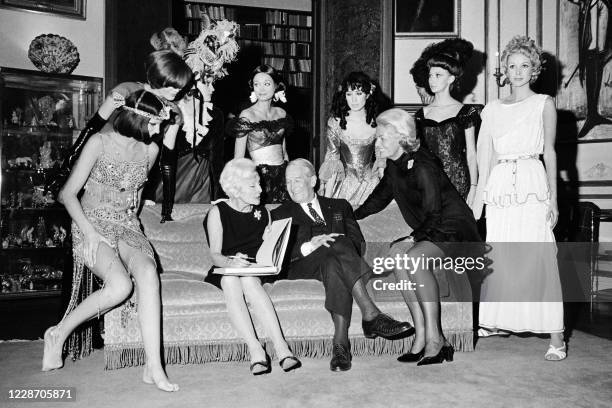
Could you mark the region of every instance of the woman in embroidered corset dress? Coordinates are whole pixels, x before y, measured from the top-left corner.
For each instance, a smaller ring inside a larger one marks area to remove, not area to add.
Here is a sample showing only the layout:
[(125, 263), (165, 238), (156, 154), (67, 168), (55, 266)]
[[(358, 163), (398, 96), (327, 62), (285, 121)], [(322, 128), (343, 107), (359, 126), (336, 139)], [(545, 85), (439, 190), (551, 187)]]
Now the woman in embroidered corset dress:
[(376, 87), (368, 76), (361, 72), (351, 72), (342, 82), (334, 96), (332, 104), (332, 117), (328, 120), (327, 131), (327, 148), (324, 161), (319, 171), (320, 193), (327, 197), (347, 199), (354, 207), (361, 204), (369, 195), (378, 183), (384, 169), (385, 159), (375, 160), (376, 124), (375, 118), (378, 114), (378, 104), (375, 95)]
[(279, 101), (286, 102), (285, 93), (285, 86), (281, 79), (273, 68), (267, 65), (262, 65), (254, 69), (250, 84), (252, 91), (250, 98), (253, 105), (241, 112), (238, 119), (231, 121), (228, 125), (228, 133), (236, 138), (235, 143), (234, 158), (245, 158), (246, 150), (257, 166), (262, 188), (262, 203), (280, 203), (290, 200), (285, 184), (285, 169), (287, 165), (288, 157), (286, 149), (286, 139), (293, 129), (293, 119), (280, 107), (273, 106), (273, 102)]
[[(258, 250), (262, 243), (266, 228), (270, 223), (270, 214), (264, 205), (260, 203), (261, 186), (254, 162), (245, 158), (229, 160), (221, 173), (220, 182), (229, 199), (217, 203), (208, 213), (204, 223), (214, 265), (218, 267), (247, 267), (250, 263), (247, 258), (255, 258)], [(267, 374), (271, 369), (269, 360), (257, 337), (247, 303), (248, 302), (259, 323), (263, 326), (268, 337), (273, 343), (281, 368), (286, 372), (300, 367), (301, 363), (290, 350), (284, 337), (273, 305), (258, 276), (232, 276), (209, 273), (205, 281), (222, 288), (226, 301), (228, 313), (233, 325), (247, 344), (251, 360), (250, 369), (253, 375)]]
[(545, 356), (546, 360), (563, 360), (566, 356), (566, 348), (563, 337), (564, 327), (562, 295), (553, 231), (558, 218), (556, 184), (556, 155), (555, 150), (556, 112), (554, 101), (549, 96), (534, 93), (529, 86), (536, 80), (541, 70), (541, 49), (528, 37), (516, 36), (507, 45), (501, 58), (504, 71), (512, 87), (512, 93), (505, 98), (488, 103), (482, 113), (483, 121), (477, 148), (480, 179), (473, 209), (475, 217), (479, 218), (486, 203), (487, 242), (491, 243), (492, 273), (487, 276), (482, 285), (479, 315), (480, 337), (486, 337), (506, 331), (521, 332), (550, 333), (550, 346)]
[[(178, 386), (169, 382), (161, 363), (160, 306), (160, 285), (152, 248), (142, 231), (137, 215), (143, 186), (159, 151), (157, 144), (153, 142), (153, 136), (159, 133), (160, 124), (170, 117), (169, 109), (153, 94), (142, 90), (134, 93), (128, 97), (125, 105), (114, 119), (113, 130), (93, 135), (85, 145), (59, 197), (73, 219), (73, 251), (74, 269), (72, 295), (66, 313), (60, 322), (45, 332), (42, 370), (47, 371), (63, 367), (62, 349), (67, 337), (81, 324), (113, 308), (125, 300), (132, 291), (134, 279), (138, 303), (138, 316), (146, 358), (143, 381), (166, 391), (178, 391)], [(103, 283), (102, 288), (89, 295), (91, 288), (89, 270)], [(80, 338), (91, 347), (91, 331)], [(83, 187), (84, 192), (79, 202), (78, 193)]]
[[(426, 58), (426, 66), (428, 70), (428, 85), (433, 95), (433, 101), (429, 104), (415, 113), (415, 118), (419, 137), (427, 148), (441, 161), (444, 171), (460, 194), (471, 207), (476, 189), (477, 179), (476, 149), (475, 142), (475, 130), (480, 122), (480, 113), (482, 105), (464, 104), (451, 96), (451, 92), (456, 88), (463, 73), (463, 65), (472, 56), (473, 48), (471, 43), (462, 39), (451, 39), (432, 45), (424, 50), (422, 58)], [(412, 68), (413, 76), (417, 74)]]

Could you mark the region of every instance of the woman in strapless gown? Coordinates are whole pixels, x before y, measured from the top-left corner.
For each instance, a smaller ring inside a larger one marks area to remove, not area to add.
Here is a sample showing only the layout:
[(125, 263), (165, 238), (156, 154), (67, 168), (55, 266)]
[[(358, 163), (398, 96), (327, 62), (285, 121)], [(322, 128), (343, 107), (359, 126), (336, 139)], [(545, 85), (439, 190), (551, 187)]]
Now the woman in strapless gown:
[(281, 203), (290, 200), (285, 184), (285, 171), (288, 160), (288, 155), (286, 149), (286, 139), (293, 129), (293, 120), (282, 108), (272, 105), (276, 101), (286, 102), (285, 95), (285, 86), (281, 79), (273, 68), (267, 65), (262, 65), (254, 69), (250, 85), (253, 90), (250, 97), (253, 105), (241, 112), (238, 118), (228, 123), (228, 133), (236, 138), (235, 143), (234, 158), (240, 158), (245, 157), (247, 150), (250, 158), (256, 163), (262, 189), (261, 199), (263, 203)]
[[(94, 134), (85, 145), (59, 197), (72, 218), (73, 244), (73, 284), (71, 298), (63, 319), (44, 333), (43, 372), (63, 367), (63, 346), (69, 335), (68, 352), (75, 358), (89, 354), (92, 350), (91, 327), (76, 330), (81, 324), (117, 306), (131, 295), (134, 280), (138, 302), (138, 316), (146, 359), (142, 380), (165, 391), (178, 391), (178, 385), (169, 382), (161, 361), (161, 327), (160, 285), (152, 247), (143, 232), (137, 215), (144, 183), (158, 153), (159, 149), (152, 136), (159, 134), (160, 124), (170, 118), (169, 108), (154, 94), (141, 90), (130, 95), (113, 123), (113, 131)], [(135, 307), (129, 300), (124, 307), (126, 318), (132, 317)], [(102, 288), (92, 293), (93, 274)], [(79, 201), (78, 194), (83, 188), (84, 192)]]
[(325, 159), (319, 170), (320, 188), (319, 193), (327, 197), (347, 199), (352, 206), (358, 206), (367, 198), (379, 182), (385, 163), (384, 159), (376, 160), (375, 147), (376, 136), (375, 132), (376, 124), (375, 119), (378, 113), (378, 105), (375, 97), (376, 87), (365, 73), (357, 72), (352, 72), (345, 78), (334, 96), (332, 106), (332, 117), (328, 120), (327, 129), (327, 147)]

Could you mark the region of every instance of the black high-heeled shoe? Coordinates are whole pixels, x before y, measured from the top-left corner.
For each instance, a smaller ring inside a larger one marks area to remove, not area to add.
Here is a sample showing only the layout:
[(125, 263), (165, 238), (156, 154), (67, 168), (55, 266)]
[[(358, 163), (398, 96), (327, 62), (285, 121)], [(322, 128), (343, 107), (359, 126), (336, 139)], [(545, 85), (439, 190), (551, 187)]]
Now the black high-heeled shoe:
[[(289, 372), (296, 369), (300, 368), (302, 365), (301, 361), (296, 357), (292, 355), (285, 357), (279, 361), (279, 365), (285, 372)], [(287, 361), (294, 362), (292, 363), (294, 364), (285, 366), (284, 363)]]
[(454, 349), (451, 345), (444, 345), (440, 350), (437, 355), (433, 356), (426, 356), (421, 359), (417, 364), (417, 366), (436, 364), (439, 364), (445, 361), (445, 360), (449, 362), (453, 361)]
[[(271, 360), (270, 358), (267, 354), (265, 360), (253, 362), (250, 366), (250, 372), (255, 376), (271, 373)], [(254, 371), (257, 366), (262, 366), (264, 370), (258, 371)]]
[(397, 361), (404, 363), (412, 363), (417, 362), (423, 358), (425, 349), (423, 346), (423, 349), (417, 353), (413, 353), (409, 352), (401, 355), (397, 357)]

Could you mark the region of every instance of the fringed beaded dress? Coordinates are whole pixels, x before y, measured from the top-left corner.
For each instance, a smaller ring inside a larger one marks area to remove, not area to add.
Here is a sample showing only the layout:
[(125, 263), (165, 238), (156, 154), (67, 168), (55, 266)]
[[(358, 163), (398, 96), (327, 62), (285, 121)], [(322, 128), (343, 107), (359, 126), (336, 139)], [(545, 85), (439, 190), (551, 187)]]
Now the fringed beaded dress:
[[(100, 234), (110, 241), (118, 256), (118, 242), (123, 242), (147, 255), (155, 262), (151, 244), (142, 231), (140, 221), (137, 216), (139, 205), (139, 191), (147, 180), (148, 168), (148, 146), (143, 147), (142, 160), (132, 161), (124, 161), (117, 159), (117, 148), (113, 149), (113, 141), (108, 134), (98, 134), (102, 141), (103, 149), (93, 167), (84, 187), (81, 203), (84, 214)], [(71, 297), (65, 316), (69, 313), (93, 291), (93, 273), (85, 266), (83, 254), (83, 235), (77, 224), (72, 222), (73, 250), (73, 281)], [(67, 344), (69, 356), (75, 359), (88, 355), (92, 350), (92, 325), (85, 325), (85, 329), (78, 329), (71, 335)], [(129, 300), (123, 307), (121, 319), (128, 319), (134, 306)], [(130, 259), (121, 259), (127, 270), (131, 274)]]

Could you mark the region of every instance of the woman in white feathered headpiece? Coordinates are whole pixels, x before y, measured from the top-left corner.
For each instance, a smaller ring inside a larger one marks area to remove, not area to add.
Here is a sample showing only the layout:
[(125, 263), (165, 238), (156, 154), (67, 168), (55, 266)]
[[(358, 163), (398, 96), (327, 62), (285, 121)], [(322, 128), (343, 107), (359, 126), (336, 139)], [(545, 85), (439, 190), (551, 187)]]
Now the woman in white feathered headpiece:
[[(227, 75), (226, 64), (235, 60), (239, 48), (235, 39), (238, 25), (228, 20), (211, 21), (206, 15), (202, 20), (203, 29), (197, 38), (188, 44), (174, 28), (167, 28), (151, 37), (151, 44), (158, 49), (170, 49), (182, 56), (195, 75), (195, 87), (178, 102), (183, 118), (184, 137), (180, 137), (176, 140), (165, 139), (161, 158), (162, 178), (163, 184), (158, 186), (156, 194), (158, 199), (163, 195), (162, 222), (171, 220), (173, 203), (190, 202), (207, 203), (223, 194), (217, 181), (223, 166), (223, 144), (221, 140), (223, 133), (223, 113), (212, 106), (213, 82)], [(213, 178), (210, 178), (211, 166)]]

